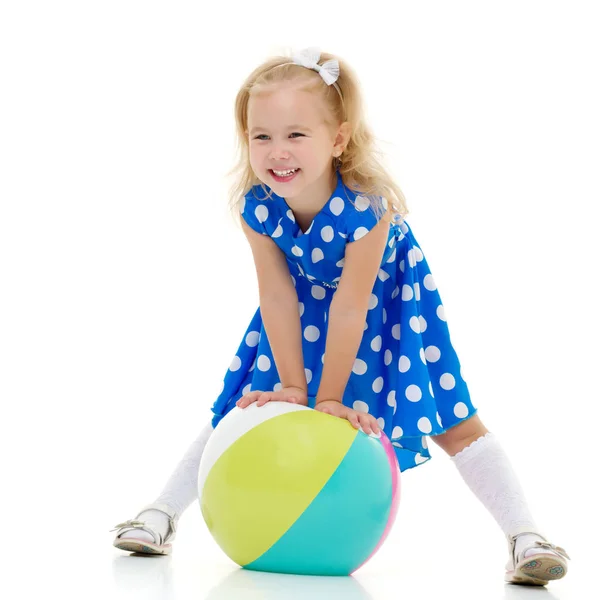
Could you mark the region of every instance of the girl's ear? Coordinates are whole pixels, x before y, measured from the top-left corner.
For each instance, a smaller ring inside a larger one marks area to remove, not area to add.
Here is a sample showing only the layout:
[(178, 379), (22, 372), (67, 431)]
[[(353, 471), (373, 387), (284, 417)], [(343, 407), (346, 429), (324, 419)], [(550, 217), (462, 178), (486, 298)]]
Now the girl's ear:
[(351, 133), (350, 126), (350, 122), (344, 122), (339, 126), (334, 142), (334, 155), (339, 156), (345, 149), (349, 141)]

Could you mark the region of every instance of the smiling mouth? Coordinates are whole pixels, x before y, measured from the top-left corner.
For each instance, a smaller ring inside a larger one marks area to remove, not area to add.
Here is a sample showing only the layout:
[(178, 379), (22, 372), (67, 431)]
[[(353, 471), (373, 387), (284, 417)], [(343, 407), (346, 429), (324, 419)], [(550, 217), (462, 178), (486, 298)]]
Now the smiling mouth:
[(296, 169), (278, 170), (270, 169), (270, 171), (279, 177), (286, 177), (291, 175), (300, 170), (299, 168), (294, 168)]

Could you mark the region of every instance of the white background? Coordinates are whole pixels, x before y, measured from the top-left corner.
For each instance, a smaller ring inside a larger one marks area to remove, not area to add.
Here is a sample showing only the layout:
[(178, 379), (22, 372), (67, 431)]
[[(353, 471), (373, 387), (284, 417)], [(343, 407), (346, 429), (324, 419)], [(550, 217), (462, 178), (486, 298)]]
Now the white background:
[(233, 99), (246, 75), (271, 54), (314, 45), (345, 58), (361, 78), (369, 122), (387, 155), (387, 166), (408, 198), (410, 224), (439, 287), (454, 344), (482, 421), (500, 438), (520, 478), (537, 522), (550, 541), (565, 547), (572, 557), (568, 577), (549, 586), (548, 598), (573, 599), (594, 586), (598, 533), (597, 509), (598, 347), (598, 220), (600, 145), (597, 3), (576, 1), (331, 2), (160, 2), (119, 0), (34, 2), (8, 0), (0, 6), (0, 390), (2, 405), (2, 583), (16, 598), (57, 592), (64, 598), (390, 598), (437, 595), (466, 598), (522, 598), (537, 591), (503, 584), (507, 548), (501, 529), (464, 484), (448, 457), (431, 442), (433, 460), (402, 475), (402, 502), (395, 528), (379, 554), (350, 580), (312, 581), (240, 572), (212, 541), (196, 503), (182, 516), (171, 558), (135, 558), (112, 547), (111, 528), (154, 500), (178, 461), (210, 416), (210, 408), (259, 299), (248, 242), (227, 214), (228, 172), (234, 161)]

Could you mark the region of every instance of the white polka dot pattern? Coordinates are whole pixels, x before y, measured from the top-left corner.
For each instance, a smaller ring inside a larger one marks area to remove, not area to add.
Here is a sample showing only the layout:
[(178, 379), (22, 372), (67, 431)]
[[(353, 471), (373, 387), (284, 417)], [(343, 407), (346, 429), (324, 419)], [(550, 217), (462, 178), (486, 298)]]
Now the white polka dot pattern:
[(339, 216), (345, 208), (345, 204), (342, 198), (335, 196), (330, 202), (330, 209), (334, 216)]
[(269, 215), (269, 211), (267, 206), (263, 204), (260, 204), (255, 210), (255, 215), (257, 219), (260, 223), (264, 223), (267, 219)]

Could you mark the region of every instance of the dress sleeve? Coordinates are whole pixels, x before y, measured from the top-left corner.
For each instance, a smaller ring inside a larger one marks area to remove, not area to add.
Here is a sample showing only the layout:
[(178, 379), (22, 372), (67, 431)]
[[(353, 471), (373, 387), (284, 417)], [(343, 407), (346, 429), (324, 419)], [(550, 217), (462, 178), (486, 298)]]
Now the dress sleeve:
[(358, 240), (368, 233), (380, 220), (387, 207), (386, 201), (382, 197), (370, 198), (359, 196), (356, 197), (352, 204), (348, 202), (343, 214), (343, 219), (342, 230), (347, 239), (347, 244)]
[(256, 199), (250, 192), (241, 199), (239, 207), (240, 214), (249, 226), (255, 231), (264, 235), (268, 235), (265, 226), (266, 221), (269, 217), (269, 205), (267, 201)]

